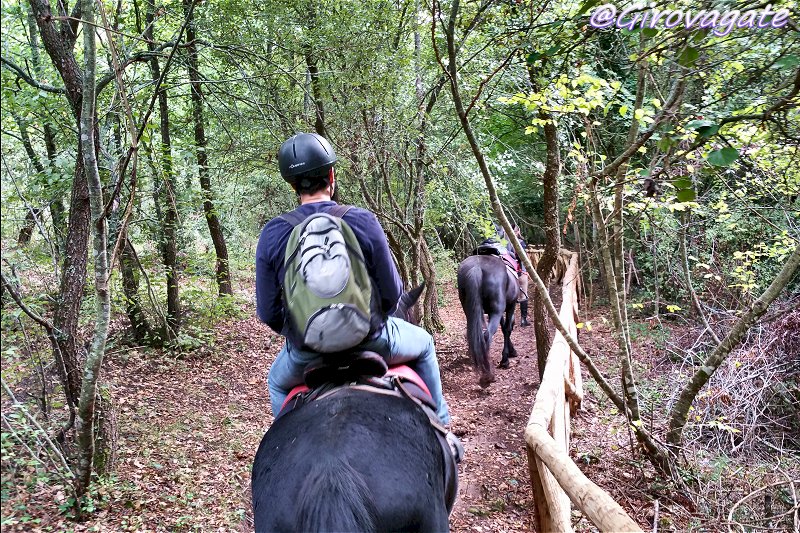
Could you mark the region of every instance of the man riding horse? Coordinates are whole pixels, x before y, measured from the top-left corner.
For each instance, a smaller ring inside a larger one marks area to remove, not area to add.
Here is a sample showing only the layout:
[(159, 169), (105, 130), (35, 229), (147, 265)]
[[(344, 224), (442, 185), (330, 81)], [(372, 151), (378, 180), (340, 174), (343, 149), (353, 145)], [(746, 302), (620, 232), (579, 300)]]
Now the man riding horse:
[[(420, 291), (401, 294), (401, 283), (383, 230), (372, 212), (334, 202), (336, 155), (327, 140), (315, 134), (297, 134), (282, 144), (277, 158), (282, 176), (298, 194), (301, 206), (270, 221), (263, 230), (257, 247), (256, 280), (258, 317), (287, 339), (268, 374), (271, 407), (276, 418), (264, 435), (253, 462), (251, 478), (254, 526), (257, 533), (306, 531), (311, 532), (449, 531), (449, 517), (457, 492), (457, 466), (464, 451), (457, 438), (443, 426), (451, 420), (442, 393), (439, 369), (432, 337), (426, 331), (406, 321)], [(413, 364), (416, 374), (402, 363)]]
[[(303, 383), (306, 367), (320, 355), (299, 339), (297, 327), (290, 318), (287, 306), (293, 287), (285, 287), (287, 256), (286, 251), (295, 227), (314, 214), (327, 213), (344, 222), (352, 231), (360, 251), (351, 250), (354, 246), (347, 245), (348, 254), (358, 252), (358, 262), (363, 262), (371, 284), (368, 312), (370, 316), (364, 331), (364, 340), (352, 348), (353, 351), (368, 351), (377, 353), (390, 365), (410, 363), (427, 386), (436, 405), (436, 414), (444, 425), (450, 422), (448, 407), (443, 395), (439, 368), (432, 336), (423, 329), (390, 315), (402, 294), (402, 284), (388, 246), (387, 237), (374, 214), (362, 208), (341, 206), (332, 200), (336, 184), (334, 169), (337, 158), (331, 144), (324, 138), (314, 133), (300, 133), (284, 142), (277, 155), (281, 175), (298, 194), (300, 206), (293, 211), (272, 219), (263, 228), (256, 251), (256, 292), (258, 317), (274, 331), (286, 337), (285, 343), (268, 372), (268, 384), (273, 414), (277, 417), (290, 389)], [(332, 325), (342, 322), (329, 321), (320, 326), (316, 336), (323, 342), (350, 328)], [(330, 246), (326, 241), (316, 247)]]

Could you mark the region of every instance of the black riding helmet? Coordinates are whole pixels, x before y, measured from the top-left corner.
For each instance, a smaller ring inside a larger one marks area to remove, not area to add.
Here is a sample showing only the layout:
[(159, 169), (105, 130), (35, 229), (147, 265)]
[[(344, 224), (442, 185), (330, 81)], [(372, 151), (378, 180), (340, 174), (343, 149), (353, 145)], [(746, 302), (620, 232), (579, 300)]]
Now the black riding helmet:
[(314, 133), (299, 133), (286, 140), (281, 146), (278, 153), (278, 160), (280, 172), (283, 178), (292, 185), (296, 184), (298, 176), (305, 175), (325, 175), (330, 168), (337, 162), (337, 157), (330, 143), (323, 137)]

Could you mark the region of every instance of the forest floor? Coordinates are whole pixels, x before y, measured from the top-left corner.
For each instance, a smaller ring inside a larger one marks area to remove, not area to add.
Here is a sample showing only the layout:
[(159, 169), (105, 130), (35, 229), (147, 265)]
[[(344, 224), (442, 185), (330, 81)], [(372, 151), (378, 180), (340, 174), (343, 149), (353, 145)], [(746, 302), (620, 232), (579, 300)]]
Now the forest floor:
[[(4, 496), (3, 531), (251, 531), (249, 482), (252, 460), (263, 433), (271, 423), (266, 384), (266, 373), (282, 342), (254, 317), (246, 303), (239, 317), (222, 320), (214, 327), (214, 342), (188, 353), (178, 354), (118, 346), (110, 350), (102, 379), (109, 384), (116, 420), (116, 459), (111, 479), (94, 487), (95, 511), (80, 525), (55, 511), (60, 503), (66, 509), (64, 492), (43, 480), (29, 479), (28, 490)], [(451, 518), (452, 532), (530, 532), (534, 518), (523, 433), (539, 382), (532, 327), (515, 329), (512, 338), (520, 355), (512, 360), (510, 370), (497, 370), (497, 382), (482, 390), (466, 356), (465, 321), (453, 287), (447, 287), (440, 311), (446, 325), (445, 333), (435, 335), (445, 394), (451, 408), (453, 430), (461, 437), (466, 453), (460, 468), (459, 498)], [(690, 514), (682, 504), (654, 491), (655, 477), (645, 459), (632, 451), (623, 420), (584, 373), (586, 396), (582, 409), (573, 420), (570, 453), (589, 478), (609, 492), (645, 530), (653, 530), (653, 519), (657, 514), (661, 530), (682, 530)], [(614, 354), (610, 328), (597, 310), (582, 319), (594, 325), (581, 331), (581, 342), (590, 353)], [(659, 352), (640, 345), (637, 352), (644, 355), (643, 368), (658, 372)], [(592, 531), (592, 525), (573, 510), (576, 531)], [(492, 350), (495, 365), (498, 361), (503, 339), (498, 332)], [(603, 369), (608, 361), (601, 357), (596, 361)], [(654, 497), (661, 497), (660, 507), (654, 507)], [(252, 294), (240, 294), (252, 302)]]

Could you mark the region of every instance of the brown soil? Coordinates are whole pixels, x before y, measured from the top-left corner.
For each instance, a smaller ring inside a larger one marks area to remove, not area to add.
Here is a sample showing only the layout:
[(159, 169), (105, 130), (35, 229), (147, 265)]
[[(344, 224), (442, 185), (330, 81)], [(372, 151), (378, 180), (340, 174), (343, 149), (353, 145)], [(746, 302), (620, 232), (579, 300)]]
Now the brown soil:
[[(512, 341), (519, 355), (507, 370), (496, 369), (497, 381), (486, 389), (480, 389), (466, 353), (465, 318), (456, 298), (452, 296), (442, 310), (447, 333), (437, 336), (437, 348), (443, 373), (444, 390), (453, 414), (453, 427), (465, 446), (465, 460), (461, 463), (459, 500), (451, 517), (452, 530), (456, 532), (503, 532), (532, 531), (534, 524), (534, 506), (523, 434), (539, 385), (535, 338), (532, 327), (522, 328), (517, 325), (512, 333)], [(639, 487), (644, 484), (642, 471), (650, 471), (641, 460), (625, 461), (630, 458), (628, 437), (620, 433), (620, 420), (609, 412), (600, 411), (593, 389), (588, 388), (582, 410), (572, 421), (572, 437), (569, 453), (591, 480), (609, 492), (644, 529), (652, 529), (653, 504)], [(590, 332), (583, 329), (580, 340), (586, 349), (594, 347), (596, 341), (606, 342), (611, 333), (610, 329), (594, 326)], [(574, 509), (573, 522), (576, 531), (594, 530), (592, 524)], [(494, 365), (500, 361), (503, 339), (499, 331), (494, 338), (491, 351)], [(559, 291), (553, 290), (551, 295), (557, 306), (560, 302)], [(585, 387), (589, 375), (583, 370)]]
[[(253, 317), (219, 321), (214, 347), (180, 356), (129, 349), (111, 350), (104, 375), (115, 403), (118, 453), (113, 482), (101, 485), (96, 493), (98, 508), (86, 523), (76, 524), (54, 510), (65, 494), (46, 483), (33, 483), (33, 488), (15, 495), (14, 501), (25, 504), (20, 511), (4, 509), (3, 531), (31, 531), (31, 523), (19, 521), (23, 515), (40, 521), (36, 530), (115, 531), (247, 531), (252, 528), (249, 516), (249, 469), (259, 442), (270, 421), (265, 374), (281, 342)], [(512, 336), (520, 356), (512, 361), (510, 370), (497, 370), (497, 382), (481, 390), (466, 354), (464, 316), (450, 287), (441, 310), (447, 331), (436, 336), (445, 394), (451, 408), (454, 431), (461, 436), (467, 454), (460, 467), (459, 498), (451, 518), (452, 532), (500, 532), (531, 531), (533, 522), (533, 501), (528, 477), (523, 432), (539, 383), (532, 328), (517, 328)], [(583, 411), (574, 419), (571, 454), (594, 482), (607, 489), (646, 530), (652, 528), (653, 504), (645, 491), (653, 479), (640, 456), (631, 457), (628, 437), (607, 403), (597, 399), (589, 382)], [(609, 342), (609, 332), (596, 317), (592, 331), (581, 339), (590, 347)], [(498, 362), (503, 337), (497, 333), (492, 348), (494, 364)], [(575, 511), (578, 530), (590, 530), (590, 524)], [(662, 502), (661, 517), (670, 512)]]

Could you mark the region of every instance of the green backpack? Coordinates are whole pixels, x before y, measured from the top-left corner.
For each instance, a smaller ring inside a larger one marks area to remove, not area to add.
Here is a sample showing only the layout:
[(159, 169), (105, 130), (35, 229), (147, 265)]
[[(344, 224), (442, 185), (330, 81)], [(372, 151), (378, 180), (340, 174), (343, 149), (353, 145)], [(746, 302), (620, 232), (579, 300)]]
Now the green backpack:
[(372, 285), (358, 240), (350, 227), (342, 218), (352, 206), (337, 205), (325, 212), (316, 213), (304, 218), (294, 210), (280, 217), (293, 226), (285, 251), (284, 302), (288, 315), (291, 339), (303, 349), (321, 353), (336, 353), (352, 348), (364, 341), (370, 332)]

